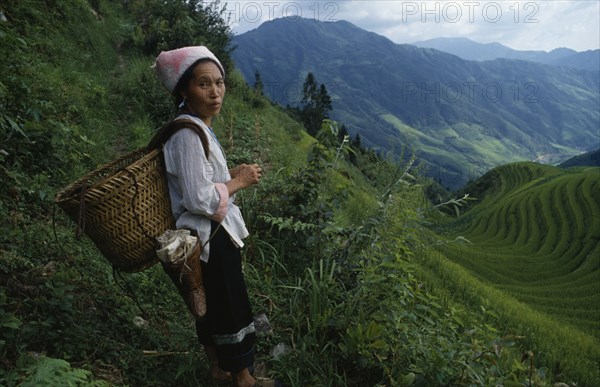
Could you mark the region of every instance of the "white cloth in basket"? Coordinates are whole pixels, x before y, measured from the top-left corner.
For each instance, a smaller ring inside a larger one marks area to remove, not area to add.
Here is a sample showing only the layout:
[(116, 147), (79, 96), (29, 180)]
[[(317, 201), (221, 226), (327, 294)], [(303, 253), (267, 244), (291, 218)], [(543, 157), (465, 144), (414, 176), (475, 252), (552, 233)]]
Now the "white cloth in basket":
[(185, 261), (192, 252), (197, 242), (197, 237), (191, 235), (189, 230), (182, 229), (178, 230), (168, 230), (156, 239), (162, 248), (156, 251), (159, 260), (166, 263), (177, 263), (182, 261)]

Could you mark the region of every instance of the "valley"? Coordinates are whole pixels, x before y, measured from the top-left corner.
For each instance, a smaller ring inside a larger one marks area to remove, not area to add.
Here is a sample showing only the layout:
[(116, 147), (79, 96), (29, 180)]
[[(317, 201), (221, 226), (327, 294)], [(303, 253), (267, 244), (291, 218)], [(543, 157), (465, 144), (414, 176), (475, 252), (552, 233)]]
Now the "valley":
[(261, 75), (266, 97), (283, 106), (300, 106), (302, 86), (307, 73), (312, 72), (318, 81), (326, 86), (331, 95), (333, 107), (330, 117), (347, 126), (351, 135), (360, 135), (362, 144), (379, 152), (397, 155), (412, 153), (418, 157), (428, 175), (450, 190), (455, 190), (494, 167), (510, 162), (530, 161), (549, 154), (556, 155), (549, 162), (559, 162), (578, 154), (600, 148), (599, 125), (600, 72), (567, 67), (552, 66), (530, 61), (503, 58), (482, 62), (468, 60), (434, 49), (394, 43), (385, 37), (361, 29), (346, 21), (320, 22), (314, 20), (282, 18), (263, 23), (259, 28), (234, 37), (237, 46), (232, 59), (248, 83), (252, 84), (257, 71)]

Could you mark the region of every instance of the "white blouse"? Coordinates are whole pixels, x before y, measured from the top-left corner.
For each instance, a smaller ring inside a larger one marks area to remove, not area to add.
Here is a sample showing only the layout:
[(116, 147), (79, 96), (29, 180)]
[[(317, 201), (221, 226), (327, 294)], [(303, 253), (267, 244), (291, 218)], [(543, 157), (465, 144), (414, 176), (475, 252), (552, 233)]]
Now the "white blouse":
[(196, 117), (183, 114), (175, 119), (187, 118), (195, 121), (205, 132), (209, 145), (209, 158), (206, 158), (202, 143), (197, 133), (191, 129), (182, 129), (176, 132), (165, 144), (163, 150), (165, 160), (171, 205), (178, 229), (184, 228), (196, 231), (203, 246), (201, 258), (204, 262), (208, 262), (210, 247), (210, 243), (204, 244), (209, 240), (211, 231), (211, 220), (219, 222), (237, 246), (241, 248), (243, 244), (242, 240), (249, 235), (239, 208), (234, 203), (235, 195), (229, 197), (228, 190), (224, 183), (231, 180), (224, 152), (212, 131), (203, 121)]

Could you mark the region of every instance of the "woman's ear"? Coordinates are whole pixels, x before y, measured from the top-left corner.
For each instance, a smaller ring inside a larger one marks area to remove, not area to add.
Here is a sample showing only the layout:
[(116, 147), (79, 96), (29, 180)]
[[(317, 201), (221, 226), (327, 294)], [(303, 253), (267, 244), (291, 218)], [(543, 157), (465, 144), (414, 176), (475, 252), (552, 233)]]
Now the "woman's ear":
[(187, 94), (188, 94), (186, 89), (184, 88), (182, 88), (179, 93), (181, 98), (183, 99), (181, 100), (186, 100), (187, 98)]
[(181, 109), (185, 106), (187, 99), (187, 92), (186, 90), (182, 90), (179, 92), (180, 96), (180, 102), (178, 106), (180, 110)]

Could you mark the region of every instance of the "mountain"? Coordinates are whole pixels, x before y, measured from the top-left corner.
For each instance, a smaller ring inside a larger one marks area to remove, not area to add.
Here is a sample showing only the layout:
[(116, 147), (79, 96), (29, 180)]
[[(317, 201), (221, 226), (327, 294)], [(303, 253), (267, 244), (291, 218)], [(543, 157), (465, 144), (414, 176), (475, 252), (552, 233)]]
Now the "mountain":
[(594, 71), (600, 71), (600, 50), (596, 49), (597, 50), (590, 50), (560, 57), (547, 63), (554, 65), (559, 66), (564, 66), (577, 68), (586, 69)]
[(598, 110), (600, 73), (568, 68), (559, 68), (526, 61), (501, 59), (484, 62), (469, 61), (437, 50), (397, 44), (384, 37), (361, 29), (346, 21), (328, 22), (295, 18), (283, 18), (264, 23), (258, 28), (235, 37), (233, 42), (237, 47), (233, 54), (233, 60), (248, 82), (253, 83), (256, 70), (261, 74), (265, 93), (274, 101), (283, 105), (300, 106), (303, 82), (308, 72), (313, 72), (319, 83), (325, 84), (333, 102), (332, 118), (346, 125), (351, 134), (360, 134), (363, 145), (400, 154), (404, 151), (415, 152), (424, 163), (429, 175), (454, 190), (493, 167), (507, 162), (538, 159), (542, 156), (551, 161), (565, 159), (581, 152), (598, 148), (600, 114)]
[(600, 167), (600, 149), (594, 151), (585, 153), (574, 157), (567, 160), (560, 164), (559, 167), (564, 168), (574, 167), (581, 166), (593, 166)]
[(502, 58), (524, 60), (557, 66), (564, 66), (595, 71), (600, 70), (600, 50), (591, 50), (580, 52), (566, 48), (558, 48), (549, 52), (543, 51), (528, 51), (515, 50), (506, 46), (496, 43), (489, 43), (485, 44), (476, 42), (467, 38), (437, 38), (429, 40), (414, 42), (413, 45), (423, 48), (432, 48), (458, 56), (463, 59), (481, 61), (492, 60)]

